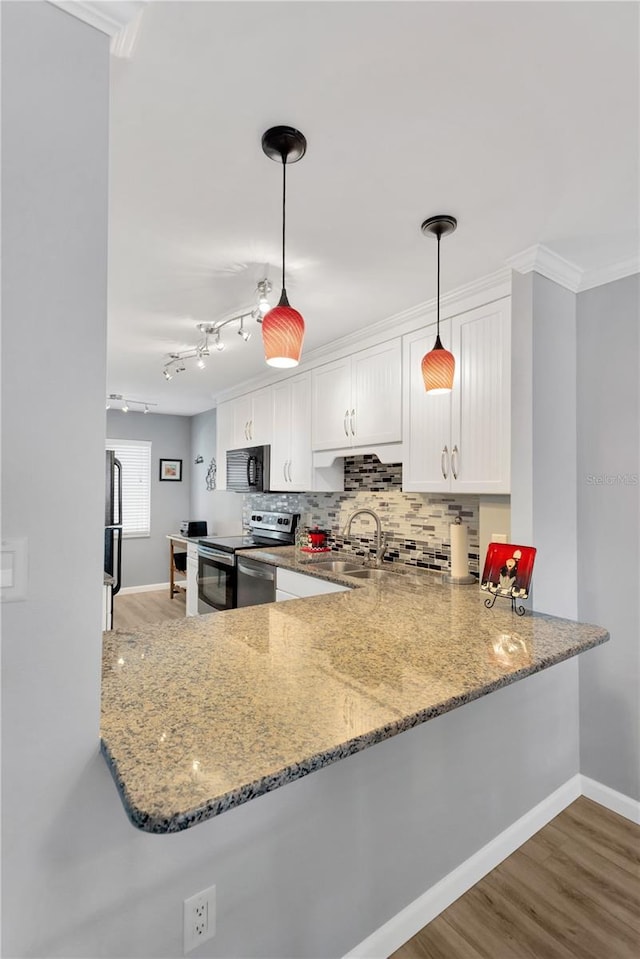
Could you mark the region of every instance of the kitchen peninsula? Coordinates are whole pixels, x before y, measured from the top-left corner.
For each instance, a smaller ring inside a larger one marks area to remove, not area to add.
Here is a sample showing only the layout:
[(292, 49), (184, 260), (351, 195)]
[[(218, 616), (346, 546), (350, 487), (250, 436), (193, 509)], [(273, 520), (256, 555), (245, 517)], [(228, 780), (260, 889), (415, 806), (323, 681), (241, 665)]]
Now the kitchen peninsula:
[[(118, 630), (104, 637), (101, 746), (132, 824), (147, 832), (166, 833), (183, 830), (316, 770), (609, 640), (605, 629), (535, 613), (517, 618), (508, 607), (485, 610), (483, 593), (472, 587), (450, 587), (433, 574), (416, 572), (411, 575), (390, 574), (384, 584), (368, 583), (346, 592), (253, 607), (151, 626), (133, 633)], [(294, 548), (282, 548), (267, 552), (252, 551), (251, 558), (353, 587), (355, 580), (296, 562)]]

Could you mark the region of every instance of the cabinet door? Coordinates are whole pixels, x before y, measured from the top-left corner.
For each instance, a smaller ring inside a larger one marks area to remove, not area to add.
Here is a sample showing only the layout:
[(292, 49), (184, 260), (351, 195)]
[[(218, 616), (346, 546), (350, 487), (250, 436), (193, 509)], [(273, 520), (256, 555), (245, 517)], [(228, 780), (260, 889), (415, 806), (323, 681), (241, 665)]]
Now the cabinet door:
[(195, 558), (189, 554), (187, 558), (186, 579), (187, 579), (186, 588), (186, 616), (193, 616), (198, 615), (198, 561), (197, 552)]
[(250, 404), (248, 427), (248, 436), (250, 445), (254, 446), (271, 444), (273, 437), (273, 428), (272, 393), (273, 387), (267, 387), (249, 394)]
[(230, 401), (233, 411), (233, 424), (232, 445), (227, 448), (233, 449), (242, 448), (251, 445), (250, 428), (250, 424), (252, 416), (252, 409), (251, 394), (247, 394)]
[(271, 491), (283, 491), (291, 488), (287, 470), (291, 456), (291, 388), (290, 381), (285, 381), (273, 387), (273, 415), (274, 429), (271, 447), (271, 458), (270, 487)]
[(452, 318), (452, 349), (456, 358), (456, 387), (452, 396), (452, 426), (451, 433), (452, 455), (452, 490), (479, 493), (508, 493), (510, 489), (510, 316), (509, 301), (505, 299)]
[[(423, 330), (405, 337), (405, 392), (404, 435), (405, 457), (403, 472), (403, 491), (418, 491), (444, 492), (449, 490), (451, 481), (450, 450), (451, 394), (429, 394), (425, 392), (421, 368), (422, 357), (433, 348), (436, 336), (435, 324)], [(440, 324), (440, 334), (443, 345), (448, 349), (450, 333), (449, 321)]]
[(289, 480), (288, 488), (293, 491), (303, 492), (312, 490), (311, 412), (311, 373), (305, 373), (290, 380), (290, 408), (291, 414), (289, 463), (287, 469)]
[(351, 357), (346, 358), (327, 364), (312, 370), (312, 450), (318, 450), (343, 448), (351, 445), (352, 435), (350, 428), (351, 396)]
[(220, 490), (226, 490), (226, 453), (228, 449), (234, 448), (234, 407), (232, 401), (219, 404), (216, 413), (216, 488)]
[(396, 339), (352, 355), (352, 403), (350, 419), (353, 447), (381, 443), (400, 442), (402, 435), (402, 386), (401, 339)]

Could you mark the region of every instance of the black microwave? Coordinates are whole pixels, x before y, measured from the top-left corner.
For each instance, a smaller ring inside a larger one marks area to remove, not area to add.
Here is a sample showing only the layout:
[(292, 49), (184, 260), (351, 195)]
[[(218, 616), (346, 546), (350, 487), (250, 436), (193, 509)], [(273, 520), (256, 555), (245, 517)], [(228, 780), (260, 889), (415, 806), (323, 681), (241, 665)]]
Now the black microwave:
[(226, 467), (227, 489), (240, 492), (270, 492), (270, 445), (265, 445), (226, 451)]

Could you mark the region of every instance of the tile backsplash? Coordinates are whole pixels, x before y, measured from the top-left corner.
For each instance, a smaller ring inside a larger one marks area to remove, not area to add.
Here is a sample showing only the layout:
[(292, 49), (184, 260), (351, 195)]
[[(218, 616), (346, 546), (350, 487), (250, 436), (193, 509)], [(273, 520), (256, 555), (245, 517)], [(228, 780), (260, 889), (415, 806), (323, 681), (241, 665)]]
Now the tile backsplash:
[(243, 505), (243, 525), (247, 528), (251, 513), (261, 510), (299, 512), (304, 526), (317, 526), (330, 532), (329, 542), (334, 550), (352, 552), (362, 555), (375, 552), (375, 523), (371, 517), (362, 516), (354, 520), (348, 541), (342, 532), (350, 516), (356, 509), (371, 508), (380, 516), (383, 530), (388, 537), (385, 561), (416, 565), (432, 569), (448, 569), (450, 564), (450, 525), (458, 515), (469, 528), (469, 567), (472, 572), (478, 573), (479, 555), (478, 551), (479, 505), (478, 496), (446, 494), (406, 493), (402, 491), (402, 464), (381, 464), (375, 456), (345, 457), (345, 491), (332, 493), (282, 493), (245, 495)]

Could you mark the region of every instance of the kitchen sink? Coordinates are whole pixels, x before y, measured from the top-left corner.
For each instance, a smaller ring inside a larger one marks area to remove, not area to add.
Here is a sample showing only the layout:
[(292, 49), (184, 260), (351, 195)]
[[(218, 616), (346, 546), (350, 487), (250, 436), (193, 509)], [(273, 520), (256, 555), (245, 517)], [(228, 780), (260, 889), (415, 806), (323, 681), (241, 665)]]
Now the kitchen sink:
[(385, 570), (374, 568), (359, 568), (352, 571), (345, 571), (345, 575), (353, 578), (375, 580), (381, 580), (386, 579), (392, 574)]
[(326, 571), (349, 574), (348, 571), (362, 570), (362, 566), (360, 565), (345, 561), (331, 560), (326, 560), (324, 561), (317, 561), (313, 563), (313, 567), (316, 567)]

